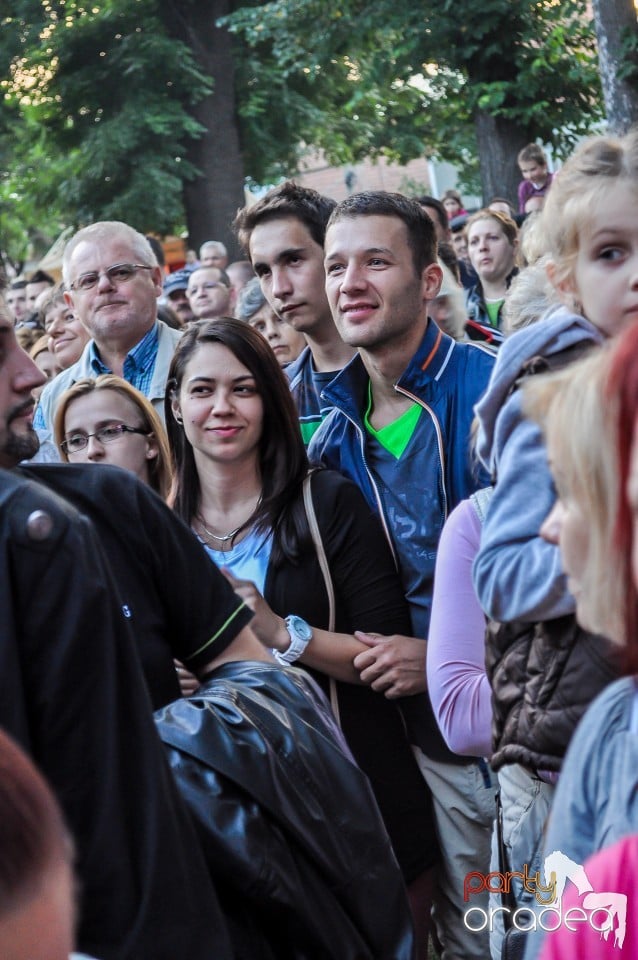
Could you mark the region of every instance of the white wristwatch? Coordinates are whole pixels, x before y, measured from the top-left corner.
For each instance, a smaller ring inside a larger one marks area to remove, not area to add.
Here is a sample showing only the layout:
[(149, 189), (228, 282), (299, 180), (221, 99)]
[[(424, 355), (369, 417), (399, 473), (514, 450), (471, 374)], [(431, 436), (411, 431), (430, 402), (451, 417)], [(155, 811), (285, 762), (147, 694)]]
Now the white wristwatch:
[(290, 638), (290, 646), (283, 652), (273, 649), (273, 654), (280, 664), (288, 665), (299, 659), (303, 654), (308, 644), (312, 638), (312, 629), (305, 620), (298, 616), (294, 615), (290, 615), (285, 618), (286, 627)]

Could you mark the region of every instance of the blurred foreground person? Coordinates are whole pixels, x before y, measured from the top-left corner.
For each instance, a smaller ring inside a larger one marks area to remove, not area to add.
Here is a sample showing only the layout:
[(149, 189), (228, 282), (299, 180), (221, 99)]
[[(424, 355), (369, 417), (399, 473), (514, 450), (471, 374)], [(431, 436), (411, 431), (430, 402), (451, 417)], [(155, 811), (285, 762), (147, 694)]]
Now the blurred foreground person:
[[(58, 805), (48, 785), (23, 751), (4, 733), (0, 731), (0, 955), (5, 960), (69, 960), (75, 935), (75, 891), (73, 873), (73, 846)], [(72, 960), (82, 960), (78, 954), (72, 954)]]
[(73, 945), (74, 899), (71, 841), (67, 834), (60, 809), (46, 783), (26, 756), (5, 733), (0, 732), (0, 956), (14, 960), (68, 960)]
[[(152, 722), (150, 703), (144, 687), (131, 626), (90, 520), (41, 485), (0, 469), (0, 723), (31, 756), (51, 783), (76, 842), (78, 875), (81, 882), (78, 934), (79, 948), (103, 960), (170, 960), (183, 955), (200, 958), (231, 957), (224, 922), (189, 821), (167, 769)], [(13, 324), (6, 311), (0, 311), (0, 468), (11, 467), (37, 452), (39, 441), (32, 425), (34, 402), (30, 391), (43, 382), (43, 375), (17, 343)], [(110, 500), (110, 512), (117, 516), (116, 501)], [(56, 466), (61, 474), (74, 468)]]
[[(560, 777), (544, 843), (545, 858), (557, 850), (574, 863), (584, 865), (588, 884), (578, 884), (579, 899), (568, 886), (569, 906), (579, 906), (586, 914), (581, 931), (559, 931), (546, 939), (544, 957), (608, 956), (624, 944), (626, 956), (635, 956), (635, 840), (616, 847), (617, 860), (601, 854), (590, 863), (587, 858), (638, 831), (638, 695), (637, 688), (638, 652), (638, 523), (638, 327), (634, 323), (612, 346), (551, 379), (527, 389), (527, 407), (545, 428), (551, 467), (560, 497), (541, 529), (546, 538), (560, 547), (563, 566), (576, 602), (576, 616), (583, 627), (605, 633), (615, 644), (627, 676), (609, 685), (590, 706), (573, 736)], [(600, 925), (608, 920), (606, 945), (600, 941)], [(536, 940), (528, 955), (536, 956)]]
[(0, 722), (32, 756), (53, 786), (77, 845), (81, 897), (78, 939), (79, 948), (104, 960), (133, 960), (147, 956), (172, 960), (186, 950), (188, 957), (209, 958), (212, 942), (216, 956), (230, 957), (224, 924), (194, 836), (164, 762), (152, 724), (150, 708), (128, 624), (117, 601), (117, 592), (89, 521), (41, 486), (0, 470), (0, 575), (3, 615), (0, 630)]

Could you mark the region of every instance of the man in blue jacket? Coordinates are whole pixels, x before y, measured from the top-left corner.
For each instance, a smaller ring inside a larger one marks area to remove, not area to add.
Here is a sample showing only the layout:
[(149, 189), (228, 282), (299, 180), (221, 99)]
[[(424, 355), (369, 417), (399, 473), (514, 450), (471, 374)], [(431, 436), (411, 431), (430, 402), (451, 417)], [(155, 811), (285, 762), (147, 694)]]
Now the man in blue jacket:
[(354, 661), (362, 680), (392, 698), (405, 698), (402, 707), (421, 769), (433, 792), (435, 823), (443, 854), (436, 905), (438, 930), (446, 958), (478, 955), (478, 938), (463, 926), (463, 873), (478, 869), (471, 839), (467, 837), (467, 856), (452, 839), (459, 825), (450, 822), (450, 808), (466, 807), (477, 787), (467, 781), (476, 766), (467, 758), (454, 757), (445, 746), (437, 728), (426, 693), (425, 659), (435, 558), (442, 526), (451, 508), (489, 480), (474, 470), (470, 453), (470, 429), (474, 405), (487, 386), (494, 358), (477, 345), (454, 342), (427, 317), (427, 305), (438, 293), (443, 275), (436, 258), (436, 239), (432, 222), (417, 202), (395, 193), (369, 192), (351, 196), (337, 205), (329, 220), (325, 240), (326, 291), (337, 329), (345, 343), (358, 349), (358, 354), (321, 394), (333, 409), (316, 432), (309, 455), (353, 479), (382, 519), (395, 555), (412, 615), (412, 637), (361, 637), (370, 647)]

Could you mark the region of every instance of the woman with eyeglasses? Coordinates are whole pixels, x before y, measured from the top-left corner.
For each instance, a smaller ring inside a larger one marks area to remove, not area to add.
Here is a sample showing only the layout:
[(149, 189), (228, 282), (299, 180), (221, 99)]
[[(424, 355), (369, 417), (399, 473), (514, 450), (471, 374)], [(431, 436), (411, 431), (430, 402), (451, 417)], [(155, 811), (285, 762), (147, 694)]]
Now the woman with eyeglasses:
[(158, 415), (147, 398), (123, 379), (107, 373), (95, 379), (85, 378), (79, 380), (62, 395), (58, 404), (55, 422), (55, 439), (64, 461), (74, 463), (106, 463), (124, 468), (152, 487), (163, 499), (167, 496), (171, 481), (170, 458), (165, 430)]
[[(318, 470), (311, 474), (288, 381), (267, 341), (249, 325), (235, 318), (193, 323), (178, 344), (170, 367), (165, 405), (167, 429), (176, 471), (169, 502), (193, 529), (211, 557), (255, 614), (251, 628), (284, 668), (291, 664), (307, 669), (336, 705), (344, 736), (362, 770), (368, 775), (411, 897), (415, 918), (421, 927), (423, 955), (429, 912), (429, 872), (438, 857), (429, 810), (430, 798), (407, 741), (398, 703), (362, 684), (352, 662), (365, 645), (355, 637), (356, 630), (409, 634), (410, 622), (404, 595), (383, 530), (356, 486), (335, 471)], [(311, 502), (334, 594), (334, 619), (330, 624), (329, 586), (312, 526)]]

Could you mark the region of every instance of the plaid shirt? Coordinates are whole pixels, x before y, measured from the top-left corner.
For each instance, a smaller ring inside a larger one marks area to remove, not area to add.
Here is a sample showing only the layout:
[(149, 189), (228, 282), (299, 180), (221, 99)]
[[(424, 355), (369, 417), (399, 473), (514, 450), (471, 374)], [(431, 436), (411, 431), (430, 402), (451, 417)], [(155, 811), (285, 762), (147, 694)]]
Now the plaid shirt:
[[(157, 356), (158, 340), (158, 326), (156, 321), (153, 326), (137, 345), (127, 354), (123, 367), (123, 376), (129, 383), (146, 396), (148, 395)], [(96, 376), (113, 372), (103, 363), (99, 356), (94, 341), (91, 341), (89, 349), (89, 363)]]
[[(166, 378), (172, 355), (182, 332), (168, 327), (157, 320), (153, 327), (126, 357), (123, 369), (125, 378), (150, 399), (162, 418)], [(57, 403), (63, 392), (79, 379), (85, 377), (94, 377), (103, 373), (110, 372), (97, 353), (94, 343), (90, 341), (79, 360), (69, 368), (58, 375), (44, 387), (34, 417), (34, 427), (41, 431), (51, 431)]]

